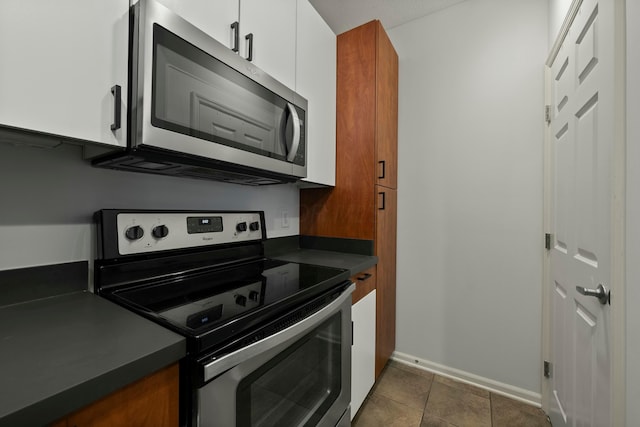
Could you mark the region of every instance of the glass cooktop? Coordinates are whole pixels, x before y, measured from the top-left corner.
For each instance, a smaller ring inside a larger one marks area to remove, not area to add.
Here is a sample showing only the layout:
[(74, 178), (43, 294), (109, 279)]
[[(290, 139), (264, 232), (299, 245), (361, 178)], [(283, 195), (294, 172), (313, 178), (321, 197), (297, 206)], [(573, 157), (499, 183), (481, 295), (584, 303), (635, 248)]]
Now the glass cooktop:
[(265, 259), (227, 268), (223, 268), (210, 272), (188, 275), (158, 281), (157, 283), (116, 291), (111, 296), (118, 301), (154, 317), (189, 335), (195, 335), (232, 324), (239, 319), (249, 316), (256, 316), (264, 312), (272, 312), (281, 306), (312, 297), (338, 284), (348, 277), (346, 270), (312, 265)]

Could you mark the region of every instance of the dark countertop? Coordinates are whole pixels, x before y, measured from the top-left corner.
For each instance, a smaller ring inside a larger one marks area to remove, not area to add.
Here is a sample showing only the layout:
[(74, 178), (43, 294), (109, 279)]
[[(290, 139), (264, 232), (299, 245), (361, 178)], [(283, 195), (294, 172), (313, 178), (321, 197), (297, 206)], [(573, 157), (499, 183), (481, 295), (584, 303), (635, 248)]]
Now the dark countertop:
[(330, 267), (342, 268), (350, 271), (350, 276), (355, 275), (377, 264), (378, 258), (374, 256), (323, 250), (311, 249), (297, 249), (291, 251), (273, 256), (273, 258), (285, 261), (312, 264)]
[[(69, 265), (0, 272), (2, 293), (0, 297), (0, 427), (8, 426), (45, 425), (81, 408), (184, 357), (186, 353), (185, 338), (92, 293), (78, 290), (86, 287), (86, 263), (70, 263)], [(273, 259), (348, 269), (352, 276), (377, 264), (377, 257), (356, 252), (372, 253), (372, 242), (335, 239), (303, 241), (310, 247), (299, 249), (297, 235), (275, 242)], [(344, 249), (355, 252), (340, 252)], [(28, 287), (23, 284), (33, 282)]]
[(68, 414), (161, 368), (178, 361), (186, 354), (186, 343), (183, 337), (89, 292), (76, 292), (0, 307), (0, 426), (44, 425)]

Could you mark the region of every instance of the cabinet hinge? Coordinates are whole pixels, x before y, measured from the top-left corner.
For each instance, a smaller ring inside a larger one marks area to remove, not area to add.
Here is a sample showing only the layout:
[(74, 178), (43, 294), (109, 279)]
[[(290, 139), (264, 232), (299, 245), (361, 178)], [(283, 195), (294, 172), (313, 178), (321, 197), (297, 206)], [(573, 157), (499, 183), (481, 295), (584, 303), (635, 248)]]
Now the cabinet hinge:
[(545, 105), (545, 122), (548, 124), (552, 123), (551, 122), (551, 105)]
[(551, 237), (552, 237), (550, 233), (545, 233), (545, 248), (548, 250), (552, 249), (551, 248)]
[(551, 378), (552, 374), (552, 364), (548, 361), (545, 360), (544, 363), (544, 367), (543, 371), (545, 379), (546, 378)]

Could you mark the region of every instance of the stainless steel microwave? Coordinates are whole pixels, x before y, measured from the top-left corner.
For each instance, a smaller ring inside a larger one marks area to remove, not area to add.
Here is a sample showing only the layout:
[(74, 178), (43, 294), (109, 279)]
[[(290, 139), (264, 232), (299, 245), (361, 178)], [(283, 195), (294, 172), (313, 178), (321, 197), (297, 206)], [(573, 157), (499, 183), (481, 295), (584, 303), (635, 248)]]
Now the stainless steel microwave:
[(307, 101), (257, 67), (165, 7), (152, 0), (141, 0), (131, 7), (129, 60), (128, 129), (126, 150), (101, 156), (91, 162), (96, 166), (142, 172), (218, 180), (235, 183), (258, 185), (293, 181), (306, 176), (306, 124)]

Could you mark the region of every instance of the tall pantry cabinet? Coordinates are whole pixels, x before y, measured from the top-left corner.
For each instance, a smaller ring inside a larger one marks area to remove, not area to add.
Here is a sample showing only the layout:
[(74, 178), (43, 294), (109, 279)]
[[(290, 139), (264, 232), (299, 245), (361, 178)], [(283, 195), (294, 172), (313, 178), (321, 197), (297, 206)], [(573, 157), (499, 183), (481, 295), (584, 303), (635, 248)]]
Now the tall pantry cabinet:
[(373, 242), (374, 253), (379, 259), (376, 269), (376, 354), (375, 373), (377, 378), (395, 348), (397, 189), (397, 161), (398, 57), (380, 22), (376, 20), (339, 35), (337, 39), (337, 77), (336, 184), (334, 189), (301, 189), (300, 202), (301, 206), (300, 221), (301, 234), (306, 235), (369, 240)]

